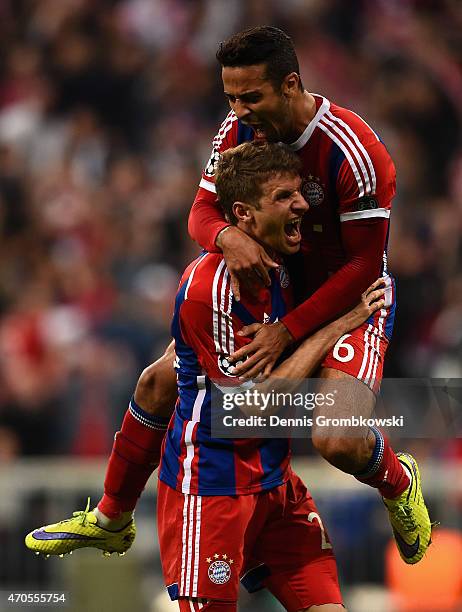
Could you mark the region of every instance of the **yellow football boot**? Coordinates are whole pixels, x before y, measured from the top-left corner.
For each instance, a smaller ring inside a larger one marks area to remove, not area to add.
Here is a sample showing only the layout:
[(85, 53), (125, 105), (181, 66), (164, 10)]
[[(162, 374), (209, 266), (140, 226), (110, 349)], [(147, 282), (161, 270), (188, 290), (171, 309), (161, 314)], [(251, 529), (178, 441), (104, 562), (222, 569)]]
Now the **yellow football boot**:
[(431, 534), (432, 526), (422, 493), (419, 469), (415, 460), (410, 454), (402, 453), (396, 453), (401, 464), (405, 467), (410, 478), (410, 485), (398, 498), (390, 499), (382, 498), (387, 509), (395, 540), (401, 557), (406, 564), (414, 564), (421, 560), (431, 542)]
[(77, 549), (87, 547), (93, 547), (102, 550), (105, 556), (115, 553), (124, 554), (130, 547), (135, 539), (136, 527), (133, 519), (121, 529), (114, 531), (107, 530), (97, 524), (97, 518), (93, 512), (89, 510), (90, 500), (89, 498), (85, 511), (74, 512), (73, 517), (59, 522), (36, 529), (28, 534), (25, 538), (25, 544), (30, 549), (45, 556), (70, 554)]

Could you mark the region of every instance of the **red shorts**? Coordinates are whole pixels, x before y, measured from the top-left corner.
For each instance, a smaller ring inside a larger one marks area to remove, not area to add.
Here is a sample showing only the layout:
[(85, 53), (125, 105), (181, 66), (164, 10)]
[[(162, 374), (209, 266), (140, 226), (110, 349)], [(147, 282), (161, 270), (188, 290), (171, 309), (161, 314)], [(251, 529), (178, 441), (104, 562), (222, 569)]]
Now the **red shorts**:
[(359, 327), (342, 336), (327, 355), (322, 364), (323, 368), (332, 368), (346, 373), (365, 383), (375, 394), (379, 392), (383, 374), (384, 359), (391, 335), (395, 307), (379, 310), (372, 318)]
[(338, 582), (336, 564), (331, 545), (314, 502), (300, 478), (291, 471), (288, 481), (283, 485), (261, 493), (237, 496), (202, 496), (183, 494), (159, 481), (157, 509), (160, 550), (164, 577), (171, 599), (186, 597), (236, 602), (238, 598), (239, 580), (251, 592), (267, 587), (289, 612), (327, 603), (342, 603)]

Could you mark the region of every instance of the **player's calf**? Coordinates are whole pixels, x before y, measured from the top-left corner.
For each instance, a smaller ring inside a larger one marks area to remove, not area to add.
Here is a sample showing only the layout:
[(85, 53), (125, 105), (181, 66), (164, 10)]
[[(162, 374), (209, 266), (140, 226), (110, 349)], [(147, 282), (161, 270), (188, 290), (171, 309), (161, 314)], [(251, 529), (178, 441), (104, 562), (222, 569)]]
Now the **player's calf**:
[(374, 442), (370, 440), (368, 436), (356, 431), (351, 431), (349, 437), (344, 434), (340, 437), (335, 433), (327, 435), (321, 428), (313, 429), (312, 438), (313, 445), (320, 454), (325, 459), (334, 466), (343, 471), (350, 474), (354, 474), (361, 470), (367, 464), (372, 452)]
[(173, 366), (174, 358), (174, 342), (171, 342), (162, 357), (145, 369), (138, 380), (134, 396), (125, 415), (120, 432), (116, 433), (112, 452), (108, 465), (104, 486), (104, 495), (98, 504), (97, 511), (98, 520), (106, 527), (112, 527), (114, 521), (126, 520), (127, 513), (132, 512), (150, 476), (159, 464), (162, 442), (165, 435), (170, 417), (173, 411), (177, 395), (176, 376)]
[(173, 340), (160, 358), (143, 370), (137, 383), (134, 395), (135, 402), (139, 406), (147, 413), (161, 417), (170, 418), (173, 411), (177, 396), (176, 375), (173, 366), (175, 356)]

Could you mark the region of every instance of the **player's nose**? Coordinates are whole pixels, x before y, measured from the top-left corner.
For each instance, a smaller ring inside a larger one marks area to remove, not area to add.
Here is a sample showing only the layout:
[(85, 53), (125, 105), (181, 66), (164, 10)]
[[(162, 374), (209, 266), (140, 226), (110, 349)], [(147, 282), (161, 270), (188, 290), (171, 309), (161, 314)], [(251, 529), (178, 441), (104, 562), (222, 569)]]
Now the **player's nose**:
[(251, 114), (251, 110), (244, 104), (238, 99), (234, 102), (233, 106), (233, 110), (238, 118), (239, 119), (241, 120), (246, 118), (247, 117)]
[(300, 192), (298, 191), (292, 201), (292, 210), (298, 214), (303, 214), (308, 211), (309, 207), (309, 205)]

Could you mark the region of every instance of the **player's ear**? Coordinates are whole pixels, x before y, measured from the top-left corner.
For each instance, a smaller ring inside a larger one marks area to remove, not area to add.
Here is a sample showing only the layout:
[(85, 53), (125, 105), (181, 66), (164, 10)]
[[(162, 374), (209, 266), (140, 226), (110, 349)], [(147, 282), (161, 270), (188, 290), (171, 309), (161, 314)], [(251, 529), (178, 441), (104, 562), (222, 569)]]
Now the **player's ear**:
[(239, 223), (239, 221), (244, 223), (248, 223), (253, 220), (254, 214), (254, 207), (246, 203), (239, 201), (234, 202), (232, 209), (234, 215)]
[(282, 94), (286, 97), (290, 98), (296, 96), (300, 91), (300, 76), (296, 72), (292, 72), (286, 76), (282, 83)]

